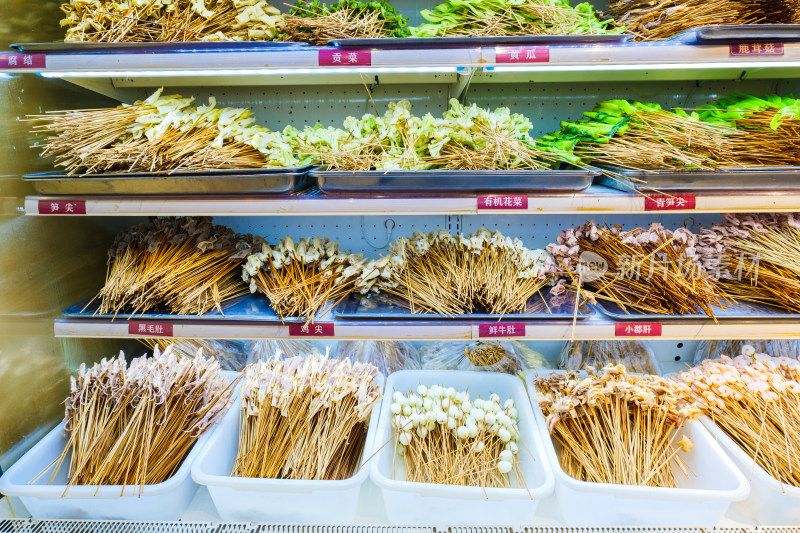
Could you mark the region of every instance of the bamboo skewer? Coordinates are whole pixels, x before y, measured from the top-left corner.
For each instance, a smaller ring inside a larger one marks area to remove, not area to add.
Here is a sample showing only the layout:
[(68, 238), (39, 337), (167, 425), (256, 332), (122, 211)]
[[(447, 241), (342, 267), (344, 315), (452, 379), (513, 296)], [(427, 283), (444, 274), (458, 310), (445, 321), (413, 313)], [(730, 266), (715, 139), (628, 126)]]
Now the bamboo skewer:
[(743, 346), (741, 355), (733, 358), (722, 356), (718, 359), (707, 359), (697, 366), (676, 376), (676, 380), (691, 388), (694, 400), (706, 415), (754, 460), (755, 463), (780, 482), (796, 487), (800, 486), (800, 452), (796, 444), (800, 438), (800, 427), (797, 422), (800, 418), (800, 364), (797, 360), (773, 354), (777, 357), (756, 353), (752, 346)]
[(240, 417), (239, 447), (231, 476), (283, 479), (338, 480), (350, 478), (359, 468), (372, 408), (381, 396), (377, 368), (368, 364), (352, 363), (347, 359), (335, 361), (317, 355), (251, 364), (244, 371)]
[(76, 377), (71, 378), (71, 392), (66, 401), (65, 428), (69, 435), (68, 443), (49, 479), (53, 481), (62, 464), (69, 458), (69, 473), (67, 485), (119, 485), (135, 487), (140, 496), (144, 485), (160, 483), (173, 475), (198, 438), (222, 416), (231, 403), (232, 387), (223, 376), (216, 361), (204, 357), (200, 350), (194, 358), (180, 358), (168, 347), (162, 352), (156, 347), (152, 358), (135, 358), (128, 367), (122, 354), (110, 360), (105, 359), (88, 370), (82, 364)]
[(280, 318), (293, 317), (303, 317), (310, 323), (322, 309), (322, 316), (356, 288), (359, 278), (364, 268), (364, 261), (361, 255), (349, 254), (339, 250), (339, 243), (334, 243), (327, 239), (301, 239), (296, 243), (288, 236), (273, 247), (262, 239), (256, 238), (256, 249), (262, 250), (249, 255), (243, 269), (242, 276), (245, 282), (249, 282), (250, 292), (260, 292), (266, 295), (273, 309)]
[(134, 227), (120, 233), (109, 251), (109, 266), (105, 284), (96, 298), (101, 299), (96, 314), (127, 314), (131, 316), (156, 310), (181, 315), (191, 314), (200, 315), (214, 309), (222, 312), (221, 303), (247, 293), (247, 287), (239, 278), (239, 268), (250, 250), (251, 237), (239, 235), (227, 228), (213, 225), (210, 218), (173, 218), (155, 219), (152, 223)]
[(567, 474), (581, 481), (671, 488), (676, 486), (675, 467), (688, 477), (691, 473), (680, 452), (688, 452), (693, 445), (686, 435), (676, 442), (677, 433), (683, 425), (699, 416), (699, 411), (692, 406), (687, 386), (653, 376), (639, 376), (627, 374), (623, 365), (608, 365), (601, 371), (590, 370), (587, 378), (582, 378), (576, 371), (537, 378), (534, 383), (538, 390), (537, 400), (546, 417), (549, 430), (555, 442), (559, 444), (558, 451), (561, 466)]
[(473, 234), (453, 236), (445, 230), (428, 234), (417, 233), (410, 239), (402, 238), (391, 245), (391, 254), (368, 264), (365, 268), (359, 286), (361, 292), (383, 292), (398, 297), (400, 305), (406, 306), (413, 313), (435, 313), (449, 316), (474, 313), (479, 310), (501, 315), (525, 311), (530, 299), (552, 282), (552, 258), (543, 250), (528, 250), (519, 239), (511, 239), (482, 228)]

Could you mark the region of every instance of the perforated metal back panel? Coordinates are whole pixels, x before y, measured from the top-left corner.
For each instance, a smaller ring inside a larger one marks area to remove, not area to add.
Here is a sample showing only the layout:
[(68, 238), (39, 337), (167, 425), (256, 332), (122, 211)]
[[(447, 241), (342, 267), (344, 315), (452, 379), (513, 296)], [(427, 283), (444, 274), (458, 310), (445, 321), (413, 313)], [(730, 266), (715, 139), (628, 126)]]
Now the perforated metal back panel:
[(162, 533), (211, 533), (217, 531), (217, 526), (207, 523), (181, 522), (118, 521), (93, 521), (71, 520), (42, 520), (34, 522), (33, 533)]

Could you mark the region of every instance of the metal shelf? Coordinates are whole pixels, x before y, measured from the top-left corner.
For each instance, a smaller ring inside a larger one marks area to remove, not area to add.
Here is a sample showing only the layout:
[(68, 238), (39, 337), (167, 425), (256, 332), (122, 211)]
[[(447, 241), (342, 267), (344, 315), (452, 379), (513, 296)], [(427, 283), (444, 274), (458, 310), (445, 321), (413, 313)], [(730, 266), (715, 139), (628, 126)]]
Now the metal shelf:
[[(84, 53), (68, 52), (41, 54), (6, 53), (0, 60), (0, 72), (36, 73), (46, 77), (62, 78), (104, 94), (123, 96), (126, 88), (169, 86), (293, 85), (326, 83), (361, 84), (378, 76), (381, 83), (449, 83), (457, 95), (469, 83), (548, 81), (725, 79), (764, 78), (800, 78), (800, 42), (775, 43), (781, 52), (766, 54), (751, 50), (744, 54), (738, 52), (738, 44), (700, 45), (674, 42), (518, 47), (520, 55), (503, 53), (499, 63), (497, 47), (371, 49), (349, 59), (351, 51), (328, 48), (185, 50), (175, 51), (124, 51)], [(532, 48), (548, 52), (536, 60), (526, 59), (526, 51)], [(329, 60), (333, 52), (341, 54), (335, 65)]]
[[(726, 320), (715, 323), (711, 320), (687, 321), (641, 322), (649, 325), (660, 324), (660, 336), (625, 334), (622, 330), (628, 325), (641, 324), (629, 322), (619, 323), (600, 316), (575, 322), (568, 320), (527, 321), (510, 319), (502, 322), (480, 321), (357, 321), (331, 320), (322, 322), (326, 327), (317, 335), (302, 334), (288, 325), (251, 322), (226, 322), (215, 320), (162, 320), (158, 321), (62, 318), (55, 319), (55, 336), (60, 337), (142, 338), (158, 336), (168, 336), (177, 338), (243, 339), (305, 337), (354, 340), (381, 340), (386, 339), (409, 340), (454, 340), (488, 338), (509, 338), (529, 340), (604, 340), (645, 337), (655, 340), (726, 339), (800, 338), (800, 320)], [(162, 331), (169, 331), (171, 335), (156, 335), (136, 332), (141, 324), (158, 328)], [(488, 336), (481, 336), (479, 331), (497, 325), (498, 331)], [(509, 335), (501, 330), (513, 324), (516, 334), (522, 329), (524, 334)]]
[[(272, 196), (243, 195), (97, 196), (30, 196), (25, 199), (24, 207), (26, 215), (149, 216), (177, 215), (240, 216), (281, 216), (380, 215), (385, 214), (412, 215), (435, 214), (565, 214), (577, 213), (596, 214), (626, 214), (647, 212), (644, 196), (638, 193), (617, 191), (600, 185), (593, 185), (584, 192), (576, 194), (546, 195), (527, 195), (527, 207), (519, 208), (509, 207), (487, 208), (478, 196), (380, 196), (376, 195), (353, 197), (314, 195), (292, 195)], [(695, 195), (695, 209), (664, 209), (669, 212), (684, 213), (755, 212), (791, 212), (800, 210), (800, 192), (777, 192), (755, 193), (737, 192), (712, 194), (704, 193)], [(502, 198), (515, 198), (526, 195), (497, 195)]]

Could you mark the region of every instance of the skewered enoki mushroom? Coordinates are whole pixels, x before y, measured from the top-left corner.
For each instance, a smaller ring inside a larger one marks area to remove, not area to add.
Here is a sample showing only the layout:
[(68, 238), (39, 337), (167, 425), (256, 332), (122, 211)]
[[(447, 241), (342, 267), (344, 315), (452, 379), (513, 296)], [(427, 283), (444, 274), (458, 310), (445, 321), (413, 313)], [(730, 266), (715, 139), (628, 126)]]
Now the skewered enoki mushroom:
[(316, 480), (339, 480), (351, 477), (359, 468), (372, 408), (381, 396), (378, 369), (372, 365), (314, 356), (251, 364), (245, 370), (243, 375), (238, 454), (231, 475), (239, 477)]
[(581, 481), (660, 487), (676, 487), (673, 463), (686, 477), (692, 474), (680, 454), (688, 452), (693, 445), (686, 435), (677, 440), (678, 430), (686, 423), (700, 415), (690, 402), (688, 386), (656, 376), (639, 376), (627, 374), (623, 365), (609, 365), (599, 372), (590, 372), (586, 378), (576, 372), (556, 373), (533, 380), (538, 391), (536, 399), (547, 419), (547, 426), (553, 439), (557, 443), (561, 467), (570, 476)]
[(365, 266), (361, 254), (349, 254), (339, 249), (339, 244), (326, 238), (302, 239), (296, 242), (288, 236), (276, 245), (270, 246), (264, 239), (256, 238), (255, 250), (260, 247), (261, 251), (251, 254), (243, 268), (242, 278), (249, 283), (251, 293), (259, 291), (266, 295), (279, 318), (294, 317), (303, 317), (310, 322), (321, 309), (326, 313), (355, 288)]
[(360, 283), (360, 292), (384, 292), (399, 297), (400, 303), (410, 309), (412, 313), (437, 313), (447, 315), (467, 314), (482, 310), (492, 314), (506, 314), (524, 311), (530, 299), (552, 283), (553, 261), (545, 250), (531, 250), (525, 247), (520, 240), (505, 237), (500, 233), (482, 228), (471, 234), (454, 236), (444, 229), (426, 234), (419, 232), (414, 234), (411, 239), (401, 238), (391, 245), (391, 254), (366, 265)]

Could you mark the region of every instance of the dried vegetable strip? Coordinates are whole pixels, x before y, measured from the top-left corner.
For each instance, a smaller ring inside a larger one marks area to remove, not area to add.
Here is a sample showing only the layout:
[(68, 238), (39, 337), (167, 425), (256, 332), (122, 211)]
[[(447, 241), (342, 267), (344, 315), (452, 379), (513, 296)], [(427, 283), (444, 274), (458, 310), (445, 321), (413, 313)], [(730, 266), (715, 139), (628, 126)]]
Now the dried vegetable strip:
[(329, 40), (352, 38), (379, 38), (404, 37), (409, 33), (406, 27), (407, 20), (386, 0), (341, 0), (335, 4), (327, 5), (317, 0), (310, 1), (299, 0), (288, 14), (283, 16), (280, 26), (279, 38), (284, 41), (305, 42), (318, 46), (325, 46)]

